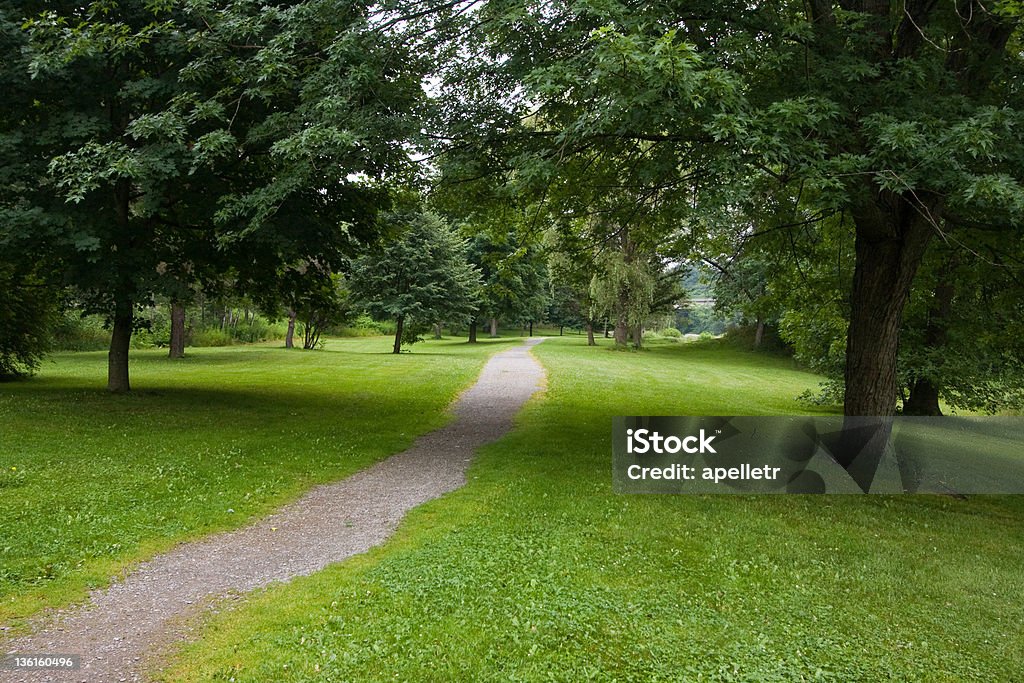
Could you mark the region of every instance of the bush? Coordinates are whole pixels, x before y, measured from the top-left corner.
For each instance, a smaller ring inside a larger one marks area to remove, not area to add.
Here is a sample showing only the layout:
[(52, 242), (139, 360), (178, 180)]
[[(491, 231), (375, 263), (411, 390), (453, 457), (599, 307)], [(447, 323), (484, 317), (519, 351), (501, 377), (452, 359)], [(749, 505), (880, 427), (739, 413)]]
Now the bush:
[[(248, 323), (242, 323), (225, 331), (236, 341), (244, 343), (252, 343), (282, 339), (286, 333), (286, 324), (269, 322), (260, 317), (256, 316)], [(193, 345), (199, 346), (193, 340)]]
[(37, 368), (48, 345), (48, 334), (57, 316), (57, 293), (31, 271), (27, 272), (13, 265), (0, 263), (0, 289), (4, 294), (0, 298), (0, 378), (10, 378), (32, 374)]
[(105, 327), (103, 316), (96, 315), (83, 315), (79, 310), (66, 310), (59, 317), (51, 333), (51, 345), (54, 350), (69, 351), (92, 351), (108, 349), (110, 344), (110, 330)]
[(387, 335), (394, 335), (396, 328), (396, 323), (393, 321), (376, 321), (367, 314), (362, 314), (349, 324), (332, 328), (331, 333), (338, 336), (349, 337), (363, 337)]
[[(756, 325), (752, 324), (731, 325), (725, 332), (723, 342), (730, 347), (747, 350), (755, 349), (754, 344), (756, 336)], [(776, 327), (766, 323), (761, 344), (759, 351), (792, 355), (792, 349), (785, 344), (779, 336)]]
[(235, 339), (228, 330), (222, 330), (217, 327), (192, 331), (191, 339), (191, 346), (196, 347), (218, 347), (229, 346), (235, 343)]
[(681, 339), (682, 335), (681, 331), (674, 327), (668, 327), (663, 329), (659, 333), (663, 338)]

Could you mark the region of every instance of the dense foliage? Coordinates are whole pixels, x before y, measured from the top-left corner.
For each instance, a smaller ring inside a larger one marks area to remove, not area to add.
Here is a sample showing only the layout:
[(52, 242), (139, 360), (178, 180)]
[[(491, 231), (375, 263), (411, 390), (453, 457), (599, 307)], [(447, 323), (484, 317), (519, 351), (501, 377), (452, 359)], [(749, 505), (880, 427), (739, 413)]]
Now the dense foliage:
[(716, 271), (718, 307), (756, 327), (755, 342), (776, 329), (803, 362), (829, 375), (848, 415), (937, 412), (940, 400), (971, 409), (1000, 410), (1021, 404), (1014, 387), (1020, 372), (1020, 239), (1024, 213), (1020, 5), (1009, 1), (846, 0), (757, 4), (697, 0), (663, 3), (491, 0), (361, 2), (209, 0), (0, 3), (0, 82), (5, 90), (0, 127), (0, 245), (32, 262), (31, 270), (113, 325), (108, 386), (128, 389), (127, 351), (142, 308), (163, 297), (180, 307), (204, 296), (245, 295), (270, 318), (295, 320), (304, 306), (346, 315), (344, 289), (350, 261), (381, 239), (379, 214), (410, 192), (471, 239), (468, 258), (484, 276), (469, 329), (550, 319), (590, 327), (607, 319), (619, 344), (635, 343), (681, 305), (680, 278), (687, 267), (701, 263)]
[(415, 343), (431, 325), (442, 321), (463, 322), (477, 312), (481, 285), (480, 272), (467, 261), (467, 244), (449, 225), (436, 215), (411, 207), (388, 213), (382, 220), (390, 225), (392, 236), (354, 261), (352, 268), (351, 290), (355, 303), (376, 317), (396, 321), (396, 330), (393, 351), (399, 353), (402, 345)]

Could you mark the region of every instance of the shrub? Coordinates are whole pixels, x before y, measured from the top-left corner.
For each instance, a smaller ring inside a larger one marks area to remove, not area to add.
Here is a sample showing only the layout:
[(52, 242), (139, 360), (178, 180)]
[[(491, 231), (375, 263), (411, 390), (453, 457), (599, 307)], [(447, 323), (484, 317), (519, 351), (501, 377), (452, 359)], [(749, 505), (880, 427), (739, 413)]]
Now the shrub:
[(105, 327), (103, 317), (98, 315), (83, 315), (79, 310), (66, 310), (59, 317), (51, 333), (52, 346), (55, 350), (70, 351), (87, 351), (104, 350), (110, 347), (110, 330)]
[(38, 366), (43, 354), (47, 349), (49, 330), (57, 316), (57, 294), (32, 272), (25, 272), (13, 265), (0, 263), (0, 290), (3, 294), (0, 298), (0, 378), (9, 378), (32, 374)]
[(255, 315), (249, 323), (242, 323), (226, 330), (235, 341), (246, 343), (253, 343), (284, 338), (286, 331), (286, 324), (277, 323), (273, 324)]
[(193, 331), (191, 339), (191, 346), (198, 347), (220, 347), (232, 345), (236, 342), (228, 330), (222, 330), (218, 328), (210, 328)]
[(396, 329), (396, 325), (394, 321), (376, 321), (371, 317), (364, 313), (359, 316), (353, 321), (347, 325), (336, 327), (331, 330), (332, 334), (347, 337), (363, 337), (387, 335), (393, 335)]
[(668, 327), (661, 330), (659, 334), (665, 338), (680, 339), (682, 336), (682, 332), (674, 327)]

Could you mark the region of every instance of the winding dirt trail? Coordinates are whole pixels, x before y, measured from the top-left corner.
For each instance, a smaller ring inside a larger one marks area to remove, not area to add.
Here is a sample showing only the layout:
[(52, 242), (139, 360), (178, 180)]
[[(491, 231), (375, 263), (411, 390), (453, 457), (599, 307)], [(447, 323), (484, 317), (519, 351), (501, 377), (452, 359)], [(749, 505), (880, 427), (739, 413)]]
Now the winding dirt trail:
[(4, 653), (82, 655), (80, 670), (0, 671), (0, 681), (85, 681), (92, 683), (143, 681), (146, 659), (190, 634), (190, 619), (209, 601), (318, 571), (329, 564), (363, 552), (389, 538), (408, 510), (464, 485), (467, 466), (478, 447), (498, 439), (510, 429), (518, 409), (543, 385), (545, 371), (528, 351), (543, 339), (530, 338), (523, 344), (490, 357), (476, 383), (459, 397), (453, 408), (455, 419), (444, 427), (421, 437), (407, 450), (339, 482), (316, 487), (296, 501), (246, 527), (182, 545), (143, 564), (123, 580), (92, 594), (87, 604), (39, 624), (34, 634), (4, 643)]

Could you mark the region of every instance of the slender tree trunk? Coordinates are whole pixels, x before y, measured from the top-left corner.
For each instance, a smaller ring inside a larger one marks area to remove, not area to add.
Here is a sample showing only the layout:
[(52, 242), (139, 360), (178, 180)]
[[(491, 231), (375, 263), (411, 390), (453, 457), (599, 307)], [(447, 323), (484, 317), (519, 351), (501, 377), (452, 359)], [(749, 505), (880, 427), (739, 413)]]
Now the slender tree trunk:
[(396, 329), (393, 351), (394, 354), (400, 354), (401, 348), (402, 336), (404, 328), (404, 316), (398, 316), (397, 320)]
[(564, 325), (560, 325), (559, 330), (559, 336), (564, 336)]
[(317, 347), (322, 330), (322, 325), (316, 316), (311, 316), (304, 321), (304, 335), (303, 350), (312, 350)]
[[(114, 290), (114, 310), (111, 340), (108, 355), (108, 391), (115, 393), (126, 393), (130, 391), (129, 370), (129, 350), (133, 327), (133, 300), (125, 293), (131, 291), (130, 279), (125, 276), (124, 272), (119, 272), (119, 280), (123, 283), (120, 288)], [(131, 187), (128, 180), (120, 180), (115, 183), (114, 193), (116, 224), (118, 232), (116, 243), (118, 248), (114, 266), (118, 271), (125, 268), (125, 264), (119, 261), (131, 257), (133, 244), (130, 215)]]
[(121, 300), (116, 303), (108, 360), (108, 391), (115, 393), (126, 393), (130, 391), (129, 372), (129, 350), (133, 327), (133, 307), (130, 301)]
[(184, 358), (185, 336), (185, 307), (180, 303), (176, 302), (172, 302), (171, 307), (171, 330), (169, 357), (173, 359)]
[(529, 331), (528, 336), (532, 337), (533, 335), (533, 321), (529, 321)]
[(593, 322), (589, 321), (586, 323), (587, 339), (587, 346), (595, 346), (596, 342), (594, 336)]
[(468, 340), (469, 343), (477, 343), (477, 331), (478, 323), (475, 317), (470, 321)]
[(497, 319), (492, 317), (490, 320), (490, 337), (494, 338), (498, 336), (498, 323)]
[(765, 329), (765, 323), (759, 316), (756, 322), (755, 335), (753, 345), (755, 349), (762, 347)]
[(642, 348), (643, 328), (640, 324), (633, 329), (633, 342), (636, 349)]
[(442, 327), (441, 323), (434, 323), (434, 339), (442, 339)]
[(296, 322), (296, 312), (289, 308), (288, 315), (288, 323), (285, 341), (285, 348), (289, 349), (294, 348), (294, 337)]
[(604, 338), (609, 338), (610, 334), (609, 322), (606, 318), (603, 323), (604, 330), (603, 333)]

